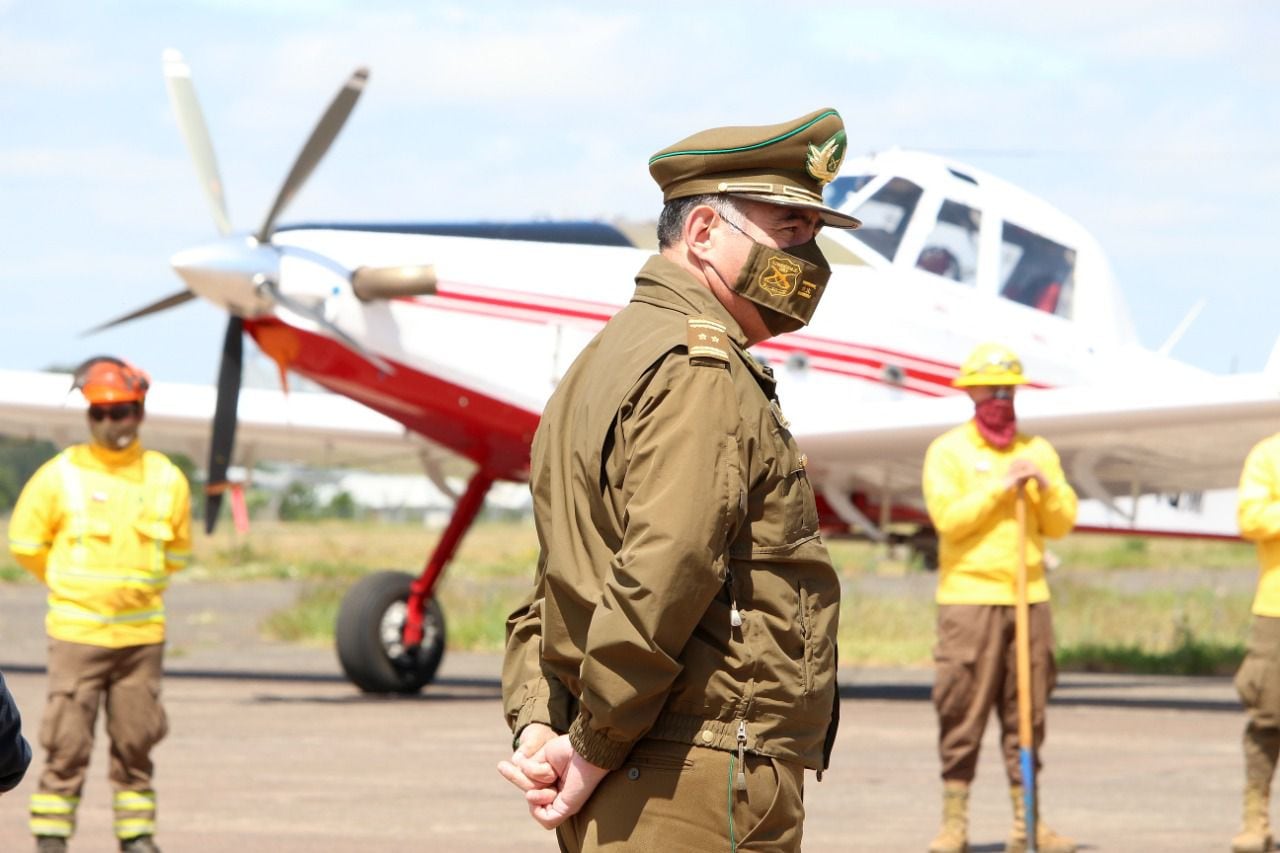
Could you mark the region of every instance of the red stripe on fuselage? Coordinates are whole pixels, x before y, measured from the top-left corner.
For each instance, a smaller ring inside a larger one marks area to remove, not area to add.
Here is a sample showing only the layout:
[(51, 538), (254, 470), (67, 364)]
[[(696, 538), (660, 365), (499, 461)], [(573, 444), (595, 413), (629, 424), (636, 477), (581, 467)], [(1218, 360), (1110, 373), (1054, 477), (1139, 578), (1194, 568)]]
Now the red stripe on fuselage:
[[(804, 335), (795, 335), (782, 339), (773, 339), (758, 346), (763, 351), (775, 350), (842, 362), (844, 367), (814, 362), (812, 369), (897, 387), (925, 396), (941, 396), (957, 392), (950, 383), (958, 369), (957, 365), (868, 345)], [(459, 290), (455, 283), (427, 298), (404, 298), (405, 302), (424, 308), (502, 317), (509, 320), (536, 324), (565, 320), (588, 321), (602, 325), (619, 309), (597, 303), (577, 303), (578, 308), (565, 303), (570, 300), (541, 303), (530, 300)], [(884, 374), (885, 370), (897, 370), (909, 383), (896, 381)]]
[[(519, 481), (527, 479), (530, 445), (541, 415), (396, 362), (392, 374), (383, 374), (361, 356), (328, 337), (289, 326), (304, 344), (298, 347), (289, 368), (335, 392), (353, 398), (439, 444), (470, 459), (497, 478)], [(256, 339), (259, 328), (286, 324), (274, 319), (246, 320), (245, 327)]]

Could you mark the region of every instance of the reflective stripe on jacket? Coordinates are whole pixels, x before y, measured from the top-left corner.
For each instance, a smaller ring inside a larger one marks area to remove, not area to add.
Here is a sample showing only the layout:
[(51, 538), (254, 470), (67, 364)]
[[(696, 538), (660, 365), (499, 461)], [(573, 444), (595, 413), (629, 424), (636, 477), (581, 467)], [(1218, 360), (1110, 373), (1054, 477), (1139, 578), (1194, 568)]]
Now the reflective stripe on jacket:
[(45, 582), (49, 589), (46, 629), (51, 638), (112, 648), (161, 642), (164, 638), (163, 592), (172, 573), (184, 567), (190, 556), (190, 488), (182, 472), (164, 454), (144, 450), (137, 443), (119, 452), (92, 445), (71, 446), (40, 468), (24, 488), (10, 520), (9, 545), (19, 563)]
[(1056, 452), (1044, 438), (1019, 434), (1008, 448), (998, 449), (987, 443), (971, 420), (942, 434), (929, 446), (924, 463), (923, 484), (927, 508), (939, 536), (939, 578), (936, 599), (939, 604), (1014, 605), (1018, 535), (1014, 492), (1005, 486), (1004, 479), (1011, 463), (1019, 457), (1034, 461), (1050, 484), (1047, 491), (1041, 491), (1034, 480), (1027, 483), (1027, 543), (1028, 599), (1032, 604), (1050, 599), (1043, 568), (1044, 539), (1065, 536), (1074, 525), (1078, 499), (1066, 481)]
[(1237, 518), (1241, 536), (1257, 543), (1260, 572), (1252, 612), (1257, 615), (1280, 618), (1280, 433), (1258, 443), (1247, 457), (1240, 477)]

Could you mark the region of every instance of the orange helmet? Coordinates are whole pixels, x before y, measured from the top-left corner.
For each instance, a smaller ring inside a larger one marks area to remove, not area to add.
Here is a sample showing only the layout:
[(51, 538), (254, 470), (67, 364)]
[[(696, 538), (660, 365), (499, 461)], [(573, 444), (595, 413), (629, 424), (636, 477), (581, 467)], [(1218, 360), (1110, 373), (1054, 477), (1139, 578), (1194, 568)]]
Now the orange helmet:
[(72, 389), (79, 389), (90, 404), (107, 404), (121, 402), (142, 402), (149, 388), (150, 382), (146, 373), (122, 360), (108, 356), (90, 358), (75, 369)]

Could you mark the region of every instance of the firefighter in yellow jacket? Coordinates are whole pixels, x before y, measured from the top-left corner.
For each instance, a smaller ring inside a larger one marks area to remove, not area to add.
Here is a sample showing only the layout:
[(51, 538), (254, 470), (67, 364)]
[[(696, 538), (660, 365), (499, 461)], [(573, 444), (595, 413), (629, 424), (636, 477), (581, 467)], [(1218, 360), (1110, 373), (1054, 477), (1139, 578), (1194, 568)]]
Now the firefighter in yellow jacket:
[(1239, 853), (1271, 850), (1273, 838), (1269, 825), (1269, 791), (1280, 751), (1280, 433), (1258, 443), (1246, 458), (1239, 484), (1238, 523), (1241, 536), (1257, 543), (1260, 573), (1252, 611), (1254, 615), (1245, 658), (1236, 676), (1236, 686), (1249, 715), (1243, 738), (1246, 778), (1244, 793), (1244, 828), (1233, 840), (1232, 850)]
[(109, 776), (114, 790), (115, 831), (123, 851), (146, 853), (158, 850), (154, 842), (156, 806), (150, 750), (168, 731), (160, 691), (165, 622), (162, 596), (171, 574), (184, 567), (190, 554), (189, 485), (180, 470), (161, 453), (141, 449), (138, 437), (149, 382), (145, 373), (118, 359), (104, 357), (88, 360), (76, 371), (75, 384), (89, 402), (88, 425), (93, 441), (68, 448), (41, 467), (23, 489), (9, 522), (9, 546), (19, 563), (48, 586), (48, 700), (39, 736), (47, 757), (37, 793), (32, 795), (30, 825), (40, 851), (64, 851), (75, 828), (76, 812), (89, 761), (99, 705), (105, 701), (107, 731), (111, 741)]
[[(1028, 849), (1019, 762), (1014, 616), (1018, 532), (1015, 510), (1016, 489), (1025, 488), (1027, 503), (1026, 555), (1032, 672), (1033, 730), (1037, 767), (1045, 729), (1045, 705), (1056, 680), (1048, 586), (1044, 577), (1043, 540), (1065, 536), (1075, 523), (1077, 496), (1066, 482), (1056, 452), (1045, 439), (1018, 433), (1013, 401), (1016, 387), (1026, 383), (1019, 358), (1004, 346), (989, 343), (978, 346), (963, 365), (954, 385), (967, 391), (975, 405), (975, 418), (937, 437), (928, 450), (924, 464), (923, 485), (928, 511), (940, 538), (934, 702), (938, 714), (943, 786), (943, 827), (928, 849), (933, 853), (964, 853), (967, 849), (967, 802), (987, 719), (994, 708), (1000, 721), (1003, 753), (1015, 813), (1008, 851)], [(1071, 853), (1077, 846), (1036, 821), (1039, 853)]]

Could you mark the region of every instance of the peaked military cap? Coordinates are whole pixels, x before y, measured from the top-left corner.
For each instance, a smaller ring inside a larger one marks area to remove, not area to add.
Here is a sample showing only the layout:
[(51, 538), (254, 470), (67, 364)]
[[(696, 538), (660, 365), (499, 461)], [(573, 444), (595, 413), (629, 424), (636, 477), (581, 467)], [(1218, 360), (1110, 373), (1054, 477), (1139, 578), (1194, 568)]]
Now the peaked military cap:
[(847, 140), (842, 119), (836, 110), (826, 107), (791, 121), (772, 125), (715, 128), (699, 132), (658, 152), (649, 160), (649, 171), (664, 193), (664, 202), (688, 196), (712, 193), (729, 193), (767, 203), (811, 209), (819, 213), (825, 225), (854, 229), (862, 223), (856, 218), (827, 206), (823, 201), (822, 188), (836, 177), (846, 152)]

